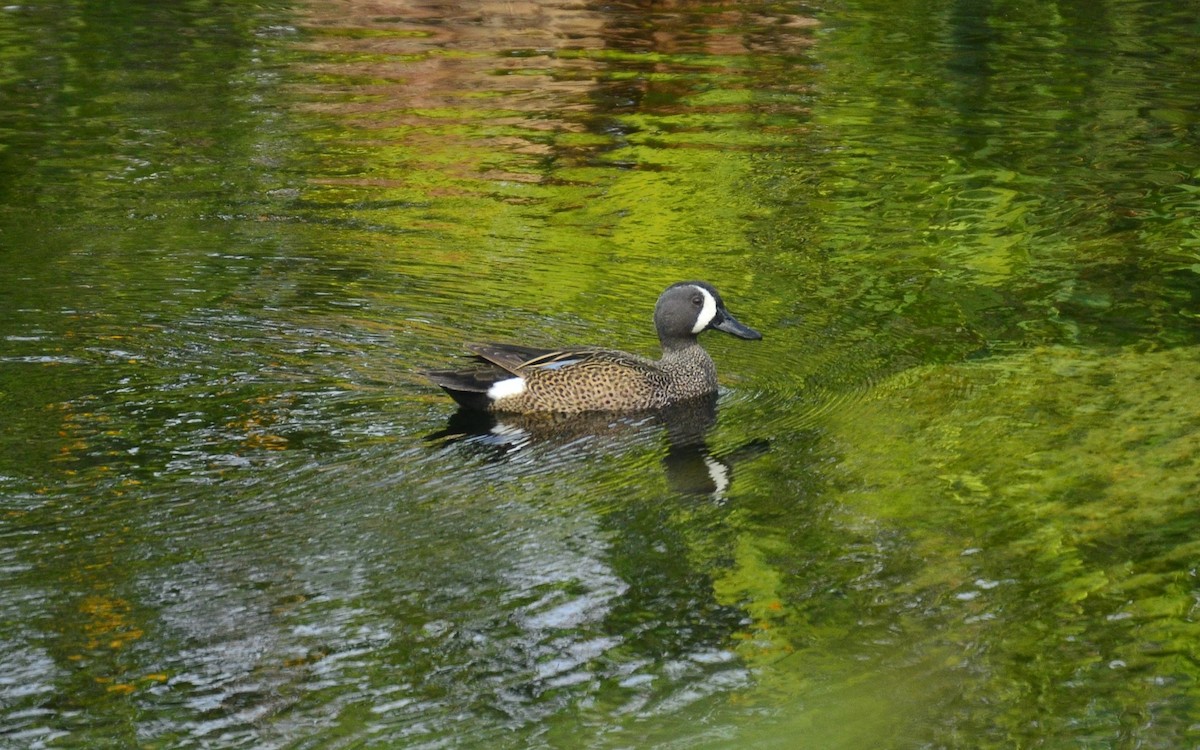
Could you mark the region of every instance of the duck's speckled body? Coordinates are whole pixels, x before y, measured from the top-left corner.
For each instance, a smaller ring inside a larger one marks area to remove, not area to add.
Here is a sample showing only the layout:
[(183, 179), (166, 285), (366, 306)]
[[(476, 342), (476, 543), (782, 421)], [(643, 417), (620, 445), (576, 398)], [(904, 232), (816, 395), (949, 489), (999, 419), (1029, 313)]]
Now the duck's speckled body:
[(725, 307), (716, 289), (702, 281), (676, 283), (663, 292), (657, 303), (654, 318), (663, 351), (662, 359), (655, 360), (615, 350), (588, 347), (548, 350), (503, 344), (467, 345), (476, 358), (474, 366), (465, 369), (429, 371), (425, 376), (448, 392), (462, 407), (515, 413), (649, 410), (714, 393), (718, 387), (714, 362), (697, 340), (698, 333), (711, 328), (724, 331), (745, 339), (760, 339), (762, 335), (738, 322)]

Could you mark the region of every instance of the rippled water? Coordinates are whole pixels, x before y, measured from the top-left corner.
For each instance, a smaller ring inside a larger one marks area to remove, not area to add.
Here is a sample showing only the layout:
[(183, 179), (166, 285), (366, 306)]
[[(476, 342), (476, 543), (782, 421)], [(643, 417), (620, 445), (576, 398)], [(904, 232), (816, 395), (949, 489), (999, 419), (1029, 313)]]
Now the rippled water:
[[(1192, 747), (1200, 736), (1196, 559), (1200, 437), (1200, 65), (1196, 13), (1186, 2), (752, 4), (341, 2), (268, 3), (26, 3), (0, 9), (0, 722), (0, 747)], [(714, 282), (738, 318), (766, 334), (761, 343), (705, 334), (723, 383), (718, 403), (658, 414), (554, 420), (468, 419), (416, 372), (458, 358), (465, 340), (603, 345), (653, 353), (652, 304), (664, 286), (687, 277)]]

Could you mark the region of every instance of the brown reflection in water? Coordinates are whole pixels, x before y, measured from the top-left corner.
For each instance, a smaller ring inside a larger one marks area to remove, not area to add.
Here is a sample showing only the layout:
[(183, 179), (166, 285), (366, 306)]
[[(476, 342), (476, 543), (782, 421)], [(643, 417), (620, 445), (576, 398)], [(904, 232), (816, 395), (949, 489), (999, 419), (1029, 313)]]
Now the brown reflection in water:
[[(313, 55), (304, 68), (309, 79), (307, 110), (335, 117), (345, 126), (376, 133), (375, 138), (414, 150), (412, 157), (426, 164), (437, 153), (442, 171), (474, 179), (540, 182), (546, 178), (545, 158), (580, 148), (590, 152), (603, 144), (613, 125), (595, 122), (595, 118), (625, 111), (708, 114), (745, 110), (745, 105), (725, 102), (696, 105), (679, 100), (688, 93), (713, 88), (759, 88), (765, 82), (748, 77), (764, 65), (761, 55), (789, 55), (811, 43), (811, 18), (782, 14), (774, 17), (733, 2), (617, 3), (477, 1), (467, 2), (384, 0), (336, 2), (312, 0), (304, 11), (302, 48)], [(332, 175), (317, 181), (329, 184), (387, 185), (399, 175)], [(562, 144), (561, 135), (590, 133), (601, 136), (601, 142)], [(447, 160), (456, 143), (476, 153)], [(369, 149), (383, 144), (360, 140), (357, 145)], [(494, 151), (518, 158), (499, 159)]]
[[(582, 131), (572, 114), (592, 109), (589, 94), (601, 64), (582, 56), (560, 57), (552, 54), (559, 49), (585, 50), (601, 48), (605, 16), (578, 4), (548, 4), (524, 2), (376, 2), (312, 3), (304, 23), (310, 37), (304, 46), (321, 60), (306, 67), (311, 74), (323, 80), (309, 109), (338, 115), (347, 126), (371, 129), (415, 127), (403, 137), (407, 144), (445, 150), (445, 124), (460, 122), (472, 126), (474, 146), (498, 148), (521, 154), (546, 155), (551, 147), (535, 138), (537, 133)], [(493, 176), (521, 180), (538, 179), (534, 174), (511, 173)], [(478, 120), (483, 117), (492, 134), (483, 131)]]

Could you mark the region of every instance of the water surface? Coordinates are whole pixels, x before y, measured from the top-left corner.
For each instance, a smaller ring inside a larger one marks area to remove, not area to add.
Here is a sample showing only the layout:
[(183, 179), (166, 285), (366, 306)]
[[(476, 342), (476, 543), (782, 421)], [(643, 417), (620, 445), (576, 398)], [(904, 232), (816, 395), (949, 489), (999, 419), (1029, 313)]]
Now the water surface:
[[(0, 10), (0, 622), (0, 747), (1143, 747), (1192, 747), (1200, 736), (1197, 654), (1200, 334), (1200, 23), (1186, 2), (752, 4), (309, 2), (22, 4)], [(464, 420), (416, 371), (455, 359), (468, 340), (607, 345), (653, 354), (652, 303), (664, 286), (687, 277), (711, 281), (762, 342), (705, 334), (723, 383), (716, 406), (665, 414), (544, 422)]]

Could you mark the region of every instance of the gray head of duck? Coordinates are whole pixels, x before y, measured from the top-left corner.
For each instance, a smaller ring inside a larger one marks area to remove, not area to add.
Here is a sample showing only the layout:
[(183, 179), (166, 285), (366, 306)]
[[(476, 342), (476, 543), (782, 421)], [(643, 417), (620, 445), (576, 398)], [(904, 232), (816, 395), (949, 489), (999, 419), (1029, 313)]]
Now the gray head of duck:
[(756, 340), (763, 338), (760, 333), (742, 324), (727, 310), (717, 290), (707, 283), (699, 281), (687, 281), (674, 284), (666, 289), (660, 296), (657, 302), (654, 315), (655, 324), (664, 352), (692, 346), (701, 331), (712, 329), (723, 331), (743, 339)]

